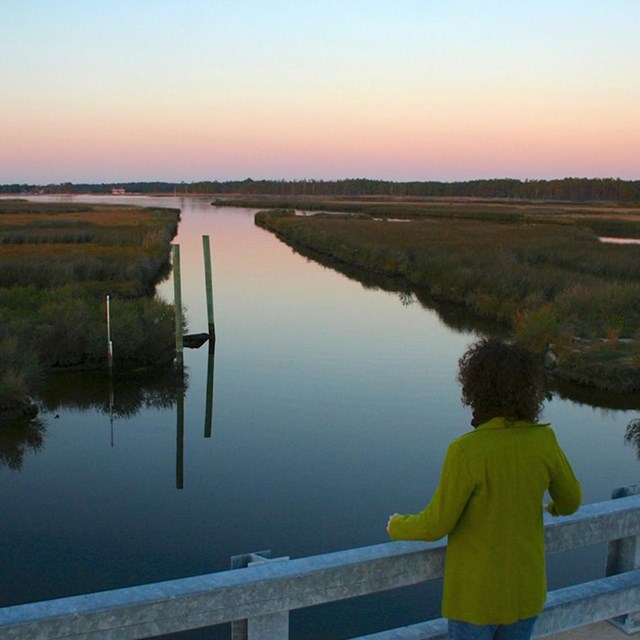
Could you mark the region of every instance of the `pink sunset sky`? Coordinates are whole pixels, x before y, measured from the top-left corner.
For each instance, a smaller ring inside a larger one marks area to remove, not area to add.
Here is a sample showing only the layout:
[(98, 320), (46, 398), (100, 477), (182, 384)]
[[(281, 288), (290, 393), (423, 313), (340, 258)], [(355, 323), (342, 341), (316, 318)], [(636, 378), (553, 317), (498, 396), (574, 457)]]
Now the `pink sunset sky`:
[(238, 0), (44, 1), (0, 2), (0, 184), (155, 180), (182, 181), (244, 179), (331, 179), (362, 177), (396, 180), (460, 180), (483, 178), (615, 177), (640, 180), (640, 3), (636, 0), (566, 0), (518, 2), (455, 0), (345, 0), (307, 1)]

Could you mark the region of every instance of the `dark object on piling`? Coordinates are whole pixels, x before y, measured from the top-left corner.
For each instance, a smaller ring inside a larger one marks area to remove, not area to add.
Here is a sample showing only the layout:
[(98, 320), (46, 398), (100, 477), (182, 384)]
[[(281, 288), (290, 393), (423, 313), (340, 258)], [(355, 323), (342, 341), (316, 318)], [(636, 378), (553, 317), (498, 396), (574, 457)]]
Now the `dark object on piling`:
[(187, 334), (183, 336), (183, 346), (187, 348), (198, 348), (202, 346), (209, 338), (209, 333), (198, 333), (196, 334)]

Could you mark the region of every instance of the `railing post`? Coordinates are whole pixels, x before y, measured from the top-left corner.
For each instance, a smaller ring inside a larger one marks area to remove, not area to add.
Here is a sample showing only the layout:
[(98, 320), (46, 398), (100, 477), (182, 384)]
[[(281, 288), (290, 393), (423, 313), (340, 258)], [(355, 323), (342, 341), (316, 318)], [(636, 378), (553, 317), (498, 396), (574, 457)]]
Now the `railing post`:
[[(231, 640), (287, 640), (289, 636), (289, 611), (282, 611), (245, 620), (239, 620), (231, 623)], [(231, 568), (235, 569), (249, 567), (269, 563), (289, 560), (289, 557), (271, 558), (271, 550), (260, 551), (231, 557)]]
[[(640, 568), (640, 535), (609, 541), (606, 565), (606, 576), (613, 575)], [(640, 632), (640, 608), (638, 611), (623, 615), (610, 620), (612, 624), (629, 634)], [(640, 486), (633, 485), (616, 489), (612, 493), (612, 499), (640, 494)]]

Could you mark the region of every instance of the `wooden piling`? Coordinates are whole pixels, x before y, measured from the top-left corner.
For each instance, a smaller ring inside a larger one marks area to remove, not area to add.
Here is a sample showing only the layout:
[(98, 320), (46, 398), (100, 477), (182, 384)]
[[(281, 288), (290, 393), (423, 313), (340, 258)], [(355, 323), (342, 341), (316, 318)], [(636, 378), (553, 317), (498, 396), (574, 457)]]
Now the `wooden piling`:
[(210, 239), (208, 235), (202, 235), (205, 273), (205, 279), (207, 303), (207, 308), (209, 331), (210, 349), (215, 337), (214, 311), (213, 298), (212, 271), (211, 262)]
[(109, 373), (112, 373), (113, 365), (113, 346), (111, 338), (110, 311), (110, 295), (106, 294), (106, 312), (107, 334), (107, 349), (108, 363)]
[(176, 351), (176, 364), (181, 371), (184, 365), (183, 350), (183, 323), (182, 310), (181, 287), (180, 256), (180, 247), (176, 244), (172, 244), (173, 266), (174, 294), (175, 329)]

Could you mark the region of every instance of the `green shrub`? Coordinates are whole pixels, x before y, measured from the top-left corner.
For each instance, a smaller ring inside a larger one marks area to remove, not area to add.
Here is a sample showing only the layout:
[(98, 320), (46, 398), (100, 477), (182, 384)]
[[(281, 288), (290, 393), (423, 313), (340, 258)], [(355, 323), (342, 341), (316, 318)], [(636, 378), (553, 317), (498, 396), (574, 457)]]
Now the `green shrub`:
[(28, 402), (28, 397), (42, 379), (42, 369), (39, 365), (37, 357), (29, 341), (22, 337), (11, 334), (8, 326), (4, 325), (0, 333), (0, 415), (4, 412), (9, 411), (19, 406), (25, 406)]
[(516, 315), (515, 332), (518, 341), (535, 350), (543, 350), (547, 348), (549, 344), (557, 344), (560, 339), (560, 334), (559, 316), (555, 306), (550, 303), (545, 303), (536, 309), (528, 310), (522, 310)]

